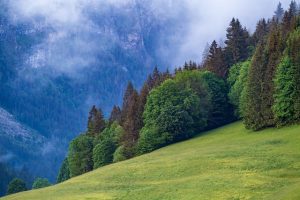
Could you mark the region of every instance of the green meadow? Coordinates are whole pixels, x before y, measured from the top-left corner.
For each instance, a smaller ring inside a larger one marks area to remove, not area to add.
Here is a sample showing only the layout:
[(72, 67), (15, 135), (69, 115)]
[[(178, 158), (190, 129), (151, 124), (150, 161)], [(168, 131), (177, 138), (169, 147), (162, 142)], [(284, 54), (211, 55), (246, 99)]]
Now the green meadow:
[(182, 199), (186, 200), (225, 199), (231, 200), (254, 199), (286, 200), (293, 199), (300, 199), (300, 126), (294, 126), (278, 129), (268, 129), (258, 132), (253, 132), (246, 130), (240, 121), (227, 126), (201, 134), (197, 137), (185, 142), (175, 144), (146, 155), (122, 162), (110, 165), (67, 181), (61, 184), (38, 190), (24, 192), (2, 198), (4, 200), (94, 200), (98, 199), (133, 200), (167, 200)]

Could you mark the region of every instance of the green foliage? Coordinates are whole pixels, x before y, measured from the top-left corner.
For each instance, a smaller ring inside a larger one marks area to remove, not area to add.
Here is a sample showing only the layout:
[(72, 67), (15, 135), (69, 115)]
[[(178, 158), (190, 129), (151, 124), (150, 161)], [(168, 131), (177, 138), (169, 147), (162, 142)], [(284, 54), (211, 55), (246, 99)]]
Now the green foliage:
[(32, 189), (37, 189), (46, 187), (51, 186), (51, 183), (47, 180), (49, 179), (43, 178), (36, 178), (32, 186)]
[(274, 99), (275, 97), (275, 102), (273, 108), (276, 118), (277, 123), (279, 126), (294, 123), (300, 121), (300, 80), (299, 82), (300, 76), (300, 58), (299, 54), (300, 50), (300, 29), (292, 33), (289, 38), (287, 44), (287, 48), (285, 52), (285, 55), (277, 69), (275, 81), (275, 86), (276, 84)]
[(135, 153), (135, 149), (134, 149), (138, 139), (139, 135), (140, 124), (139, 113), (139, 96), (137, 91), (136, 91), (131, 83), (129, 83), (126, 90), (124, 95), (123, 102), (121, 120), (121, 124), (125, 131), (122, 140), (122, 144), (126, 147), (127, 151), (126, 155), (128, 159), (129, 158), (133, 157)]
[(102, 166), (109, 164), (113, 162), (113, 153), (115, 152), (116, 146), (112, 139), (113, 138), (106, 138), (103, 140), (98, 144), (94, 147), (93, 152), (94, 169), (96, 169)]
[(243, 115), (246, 127), (253, 130), (258, 130), (275, 125), (275, 118), (274, 113), (272, 107), (274, 104), (274, 93), (275, 89), (274, 80), (276, 69), (279, 63), (281, 58), (284, 45), (283, 46), (282, 34), (277, 23), (273, 21), (271, 25), (271, 30), (266, 44), (262, 43), (259, 44), (253, 57), (251, 65), (249, 71), (249, 75), (245, 91), (245, 95), (243, 98), (244, 100), (242, 104), (243, 111)]
[(240, 118), (242, 118), (242, 107), (241, 102), (242, 94), (246, 84), (248, 76), (248, 73), (249, 67), (251, 63), (250, 61), (244, 61), (246, 62), (235, 64), (237, 65), (232, 66), (230, 70), (228, 79), (227, 80), (230, 86), (230, 90), (228, 94), (229, 99), (231, 104), (235, 107), (235, 112), (234, 110), (235, 117)]
[[(191, 137), (194, 133), (194, 123), (198, 123), (199, 118), (200, 98), (189, 88), (185, 87), (185, 85), (173, 80), (167, 80), (160, 86), (152, 91), (149, 96), (147, 102), (144, 114), (144, 121), (145, 125), (141, 132), (141, 138), (139, 144), (139, 151), (142, 153), (147, 152), (165, 145)], [(142, 142), (148, 138), (152, 138), (158, 136), (160, 142), (147, 143), (147, 149), (144, 145), (148, 142)], [(149, 130), (156, 129), (155, 133)]]
[(256, 50), (250, 65), (248, 78), (245, 89), (245, 94), (244, 92), (243, 97), (242, 108), (243, 106), (242, 114), (246, 128), (256, 130), (258, 130), (264, 127), (264, 122), (260, 112), (261, 112), (261, 106), (262, 102), (261, 93), (262, 93), (263, 77), (265, 65), (265, 57), (264, 46), (263, 44), (259, 44)]
[(216, 41), (213, 41), (210, 47), (209, 52), (205, 61), (204, 60), (204, 65), (207, 69), (208, 70), (214, 73), (220, 77), (224, 78), (227, 76), (228, 72), (228, 67), (226, 64), (224, 53), (222, 49), (222, 47), (219, 47)]
[[(219, 78), (215, 75), (212, 73), (207, 72), (203, 72), (202, 77), (206, 85), (207, 85), (209, 97), (210, 109), (208, 112), (208, 128), (210, 129), (215, 128), (230, 122), (233, 120), (233, 109), (231, 105), (229, 104), (228, 93), (228, 87), (224, 80)], [(205, 106), (207, 105), (202, 105)]]
[(166, 145), (192, 137), (196, 133), (202, 130), (219, 126), (229, 121), (232, 115), (227, 96), (227, 88), (226, 83), (211, 72), (189, 71), (185, 71), (177, 73), (174, 79), (165, 81), (162, 85), (151, 92), (148, 98), (144, 114), (144, 121), (145, 125), (141, 132), (138, 147), (139, 153), (149, 152)]
[(117, 148), (117, 146), (121, 144), (123, 135), (125, 134), (123, 128), (116, 122), (112, 124), (102, 132), (100, 136), (95, 139), (94, 144), (95, 142), (95, 148), (94, 146), (93, 153), (94, 169), (98, 168), (105, 165), (112, 163), (114, 159), (114, 154)]
[(92, 158), (93, 150), (93, 138), (90, 137), (86, 135), (80, 135), (71, 142), (69, 147), (68, 158), (69, 167), (70, 173), (70, 177), (72, 177), (77, 176), (90, 171), (93, 169), (93, 162)]
[(89, 113), (88, 122), (88, 126), (87, 135), (92, 136), (90, 137), (95, 137), (101, 133), (105, 128), (106, 124), (105, 123), (104, 117), (101, 109), (97, 109), (94, 105)]
[(57, 181), (57, 183), (60, 183), (69, 179), (70, 177), (70, 173), (68, 160), (66, 157), (63, 162), (58, 174)]
[(23, 180), (16, 178), (14, 179), (9, 183), (7, 191), (7, 195), (16, 193), (20, 192), (25, 191), (27, 190), (25, 182)]
[(126, 160), (126, 157), (124, 156), (125, 154), (125, 150), (123, 145), (121, 146), (119, 146), (116, 150), (113, 155), (113, 161), (114, 163), (119, 162)]
[(249, 43), (249, 34), (247, 30), (243, 28), (238, 19), (233, 18), (231, 22), (230, 21), (230, 26), (228, 27), (226, 36), (227, 38), (225, 42), (226, 46), (225, 51), (225, 56), (227, 60), (227, 65), (231, 66), (236, 63), (244, 61), (249, 58), (248, 57), (249, 53), (248, 47)]

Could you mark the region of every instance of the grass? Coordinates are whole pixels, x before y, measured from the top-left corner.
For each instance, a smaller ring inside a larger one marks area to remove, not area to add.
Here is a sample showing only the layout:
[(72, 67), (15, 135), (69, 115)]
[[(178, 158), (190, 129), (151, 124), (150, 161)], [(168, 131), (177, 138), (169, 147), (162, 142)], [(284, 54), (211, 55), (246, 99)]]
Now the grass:
[(287, 199), (300, 199), (300, 126), (295, 126), (279, 129), (269, 129), (259, 132), (252, 132), (245, 130), (242, 123), (238, 122), (206, 133), (191, 140), (173, 145), (143, 156), (138, 157), (127, 161), (107, 166), (57, 185), (43, 189), (25, 192), (5, 197), (4, 200), (78, 200), (113, 199), (144, 200), (148, 199), (159, 200), (168, 200), (182, 199), (186, 200), (225, 199), (231, 200), (254, 199), (268, 199), (272, 200)]

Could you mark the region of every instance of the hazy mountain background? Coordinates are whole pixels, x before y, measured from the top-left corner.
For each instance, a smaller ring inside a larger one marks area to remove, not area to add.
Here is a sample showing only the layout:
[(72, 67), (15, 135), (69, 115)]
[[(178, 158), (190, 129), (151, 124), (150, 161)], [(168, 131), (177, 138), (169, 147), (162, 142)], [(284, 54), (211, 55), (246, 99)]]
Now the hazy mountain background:
[[(168, 0), (112, 0), (108, 1), (100, 0), (0, 0), (0, 7), (0, 162), (14, 169), (17, 174), (27, 169), (32, 176), (42, 176), (54, 181), (60, 164), (65, 155), (68, 142), (86, 128), (87, 112), (93, 104), (100, 106), (107, 116), (114, 104), (121, 104), (124, 88), (130, 79), (138, 89), (149, 73), (157, 66), (162, 70), (176, 66), (182, 65), (184, 61), (192, 59), (200, 63), (202, 52), (207, 43), (215, 39), (222, 41), (227, 26), (232, 17), (238, 17), (244, 25), (253, 30), (259, 17), (268, 17), (272, 16), (278, 2), (273, 0), (253, 1), (245, 1), (231, 0), (226, 2), (219, 0), (208, 1)], [(289, 1), (284, 0), (284, 4), (286, 7)], [(33, 178), (28, 177), (28, 182)]]

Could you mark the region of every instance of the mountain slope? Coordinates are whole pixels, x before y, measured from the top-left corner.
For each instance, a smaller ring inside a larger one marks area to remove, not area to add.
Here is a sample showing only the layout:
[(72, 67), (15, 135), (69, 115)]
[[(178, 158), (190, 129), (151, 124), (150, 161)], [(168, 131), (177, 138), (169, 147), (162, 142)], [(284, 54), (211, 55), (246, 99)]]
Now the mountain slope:
[[(50, 147), (55, 145), (54, 151), (45, 155), (39, 154), (47, 160), (53, 160), (51, 169), (41, 171), (40, 175), (54, 181), (56, 177), (59, 167), (67, 152), (68, 143), (81, 132), (85, 131), (88, 111), (94, 105), (100, 106), (107, 117), (113, 106), (122, 104), (123, 92), (130, 80), (138, 90), (143, 82), (157, 64), (162, 71), (171, 66), (171, 60), (168, 55), (174, 55), (173, 50), (179, 43), (181, 37), (175, 37), (183, 34), (180, 21), (184, 18), (180, 13), (173, 15), (168, 12), (174, 9), (156, 9), (153, 1), (137, 0), (122, 1), (122, 5), (112, 4), (108, 1), (61, 1), (49, 1), (49, 9), (45, 10), (38, 9), (41, 2), (29, 1), (1, 0), (0, 5), (0, 106), (4, 108), (23, 124), (36, 131), (46, 139)], [(19, 147), (12, 145), (3, 148), (0, 143), (0, 149), (14, 151)], [(68, 13), (64, 16), (69, 16), (72, 5), (76, 5), (70, 17), (61, 17), (60, 13)], [(29, 167), (30, 172), (36, 172), (35, 165)], [(174, 10), (180, 3), (176, 3)], [(53, 13), (50, 9), (54, 6)]]
[(270, 129), (255, 133), (245, 130), (241, 123), (235, 123), (225, 127), (208, 132), (194, 139), (167, 147), (147, 155), (141, 156), (134, 159), (104, 167), (55, 186), (39, 190), (22, 193), (2, 198), (7, 200), (14, 199), (30, 200), (39, 199), (120, 199), (170, 199), (300, 199), (300, 156), (299, 145), (300, 141), (299, 126), (295, 126), (279, 129)]
[(34, 177), (40, 176), (44, 176), (48, 178), (55, 177), (57, 173), (53, 169), (58, 165), (58, 161), (54, 159), (61, 153), (58, 149), (54, 149), (57, 142), (45, 137), (37, 131), (33, 129), (21, 122), (12, 114), (0, 106), (0, 172), (1, 176), (0, 193), (0, 197), (6, 193), (6, 186), (13, 177), (19, 177), (25, 180), (28, 186), (31, 186)]

